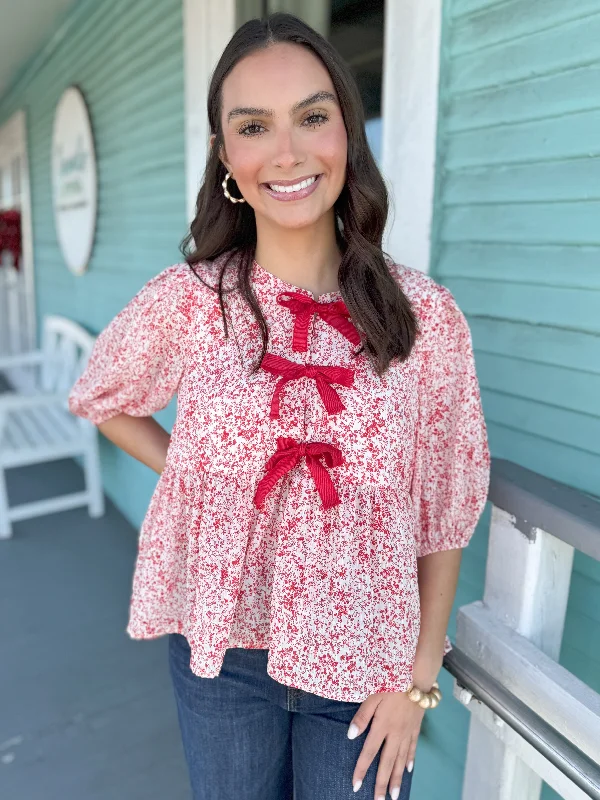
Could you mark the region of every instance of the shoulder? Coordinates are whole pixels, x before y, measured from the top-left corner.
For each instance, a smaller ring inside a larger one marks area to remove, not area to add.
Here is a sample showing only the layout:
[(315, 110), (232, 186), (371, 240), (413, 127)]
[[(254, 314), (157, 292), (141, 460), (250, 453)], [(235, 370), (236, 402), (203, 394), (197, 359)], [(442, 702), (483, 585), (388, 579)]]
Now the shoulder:
[(388, 256), (384, 257), (391, 274), (399, 284), (406, 297), (410, 302), (418, 321), (421, 334), (425, 340), (437, 340), (464, 334), (469, 332), (468, 323), (455, 298), (450, 290), (419, 270), (396, 263)]
[(145, 308), (159, 313), (164, 312), (180, 315), (190, 322), (198, 319), (199, 312), (205, 312), (218, 307), (218, 296), (216, 291), (218, 272), (218, 262), (202, 261), (191, 266), (187, 262), (172, 264), (150, 279), (135, 296), (134, 302), (140, 304)]
[[(170, 265), (148, 280), (137, 295), (138, 297), (143, 296), (147, 301), (158, 300), (166, 302), (187, 297), (191, 297), (204, 289), (201, 282), (189, 265), (185, 262)], [(196, 272), (203, 271), (196, 266)]]
[(455, 298), (448, 288), (440, 284), (427, 274), (419, 270), (398, 263), (386, 256), (385, 261), (392, 275), (398, 283), (413, 306), (415, 312), (420, 316), (427, 316), (444, 309), (451, 311), (458, 308)]

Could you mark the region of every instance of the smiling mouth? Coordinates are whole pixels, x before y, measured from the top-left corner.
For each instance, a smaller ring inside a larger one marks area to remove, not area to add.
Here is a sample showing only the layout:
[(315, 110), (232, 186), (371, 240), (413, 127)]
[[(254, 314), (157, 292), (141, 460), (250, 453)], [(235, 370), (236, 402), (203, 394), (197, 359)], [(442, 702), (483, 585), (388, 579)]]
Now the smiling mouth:
[(299, 191), (312, 185), (317, 179), (319, 175), (314, 175), (310, 177), (293, 184), (288, 185), (273, 183), (265, 183), (273, 192), (285, 194)]

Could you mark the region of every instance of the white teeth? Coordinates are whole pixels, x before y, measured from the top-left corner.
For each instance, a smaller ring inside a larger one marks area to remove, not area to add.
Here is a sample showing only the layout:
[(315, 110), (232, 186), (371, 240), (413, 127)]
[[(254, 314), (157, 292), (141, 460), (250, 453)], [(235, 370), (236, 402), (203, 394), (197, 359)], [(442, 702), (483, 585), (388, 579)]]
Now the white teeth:
[(273, 191), (283, 193), (289, 193), (293, 192), (298, 191), (309, 186), (316, 181), (316, 176), (312, 177), (304, 180), (296, 184), (286, 186), (274, 184), (268, 184), (270, 189)]

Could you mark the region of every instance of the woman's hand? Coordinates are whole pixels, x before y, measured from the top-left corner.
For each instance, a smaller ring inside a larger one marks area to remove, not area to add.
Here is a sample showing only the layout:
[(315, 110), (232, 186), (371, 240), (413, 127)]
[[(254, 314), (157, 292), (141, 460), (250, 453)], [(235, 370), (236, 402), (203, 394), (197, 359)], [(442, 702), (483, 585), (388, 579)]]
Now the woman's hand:
[(369, 766), (377, 754), (383, 742), (385, 742), (381, 753), (376, 780), (374, 800), (384, 800), (388, 787), (393, 800), (398, 798), (405, 765), (411, 772), (413, 764), (420, 728), (425, 710), (416, 703), (412, 702), (404, 692), (386, 692), (371, 695), (363, 701), (352, 721), (348, 731), (348, 738), (354, 738), (363, 732), (371, 720), (371, 726), (353, 774), (353, 787), (355, 792), (359, 790)]

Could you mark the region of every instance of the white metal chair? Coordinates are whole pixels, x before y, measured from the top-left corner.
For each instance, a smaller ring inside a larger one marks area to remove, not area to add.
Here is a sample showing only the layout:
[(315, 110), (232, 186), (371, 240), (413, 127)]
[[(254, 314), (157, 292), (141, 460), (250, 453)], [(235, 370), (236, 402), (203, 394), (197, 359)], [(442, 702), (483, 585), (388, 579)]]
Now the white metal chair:
[[(86, 505), (91, 517), (101, 517), (104, 512), (104, 498), (102, 489), (97, 428), (90, 421), (73, 416), (68, 409), (68, 396), (71, 388), (85, 367), (92, 351), (95, 338), (77, 324), (60, 316), (48, 316), (44, 318), (41, 350), (16, 355), (0, 356), (0, 371), (29, 367), (35, 370), (33, 393), (9, 392), (0, 395), (0, 538), (9, 538), (12, 534), (12, 522)], [(48, 499), (9, 507), (5, 474), (8, 468), (44, 462), (78, 455), (82, 456), (86, 490)]]

